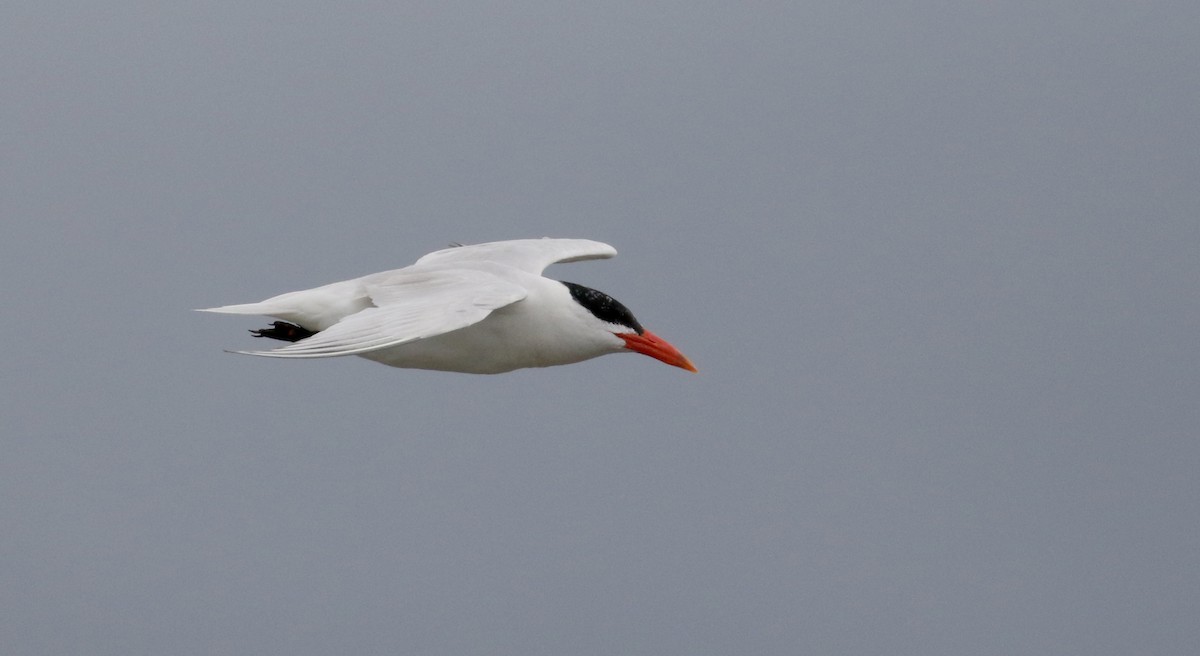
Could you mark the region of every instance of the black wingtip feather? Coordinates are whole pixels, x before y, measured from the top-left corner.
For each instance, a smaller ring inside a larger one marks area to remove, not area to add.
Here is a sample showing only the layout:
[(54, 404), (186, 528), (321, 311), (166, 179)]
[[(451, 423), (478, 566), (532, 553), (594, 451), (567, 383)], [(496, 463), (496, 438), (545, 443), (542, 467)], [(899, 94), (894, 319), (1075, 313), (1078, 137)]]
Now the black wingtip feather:
[(282, 321), (276, 321), (268, 328), (248, 331), (255, 337), (265, 337), (278, 340), (290, 342), (296, 342), (316, 334), (316, 331), (310, 331), (300, 326), (290, 323)]

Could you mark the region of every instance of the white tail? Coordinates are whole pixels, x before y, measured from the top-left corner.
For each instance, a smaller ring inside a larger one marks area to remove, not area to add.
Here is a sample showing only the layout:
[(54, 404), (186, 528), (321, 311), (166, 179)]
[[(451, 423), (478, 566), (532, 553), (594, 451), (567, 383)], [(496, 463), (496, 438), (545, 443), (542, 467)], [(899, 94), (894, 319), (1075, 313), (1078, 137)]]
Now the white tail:
[(278, 308), (272, 308), (264, 303), (251, 303), (245, 304), (228, 305), (210, 308), (202, 308), (196, 309), (196, 311), (231, 314), (250, 315), (261, 315), (270, 316), (272, 313), (272, 309), (278, 310)]
[(294, 323), (312, 331), (324, 330), (346, 316), (353, 314), (373, 305), (366, 291), (358, 280), (335, 283), (312, 289), (286, 293), (255, 303), (229, 305), (202, 309), (198, 311), (229, 314), (270, 316)]

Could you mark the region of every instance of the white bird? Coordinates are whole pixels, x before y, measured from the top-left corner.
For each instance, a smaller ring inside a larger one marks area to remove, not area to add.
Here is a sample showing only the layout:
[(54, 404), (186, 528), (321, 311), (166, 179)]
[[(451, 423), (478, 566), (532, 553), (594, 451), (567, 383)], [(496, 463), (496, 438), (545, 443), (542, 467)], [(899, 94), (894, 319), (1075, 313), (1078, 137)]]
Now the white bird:
[(450, 248), (427, 254), (411, 266), (277, 296), (255, 303), (208, 308), (200, 311), (233, 314), (265, 315), (279, 319), (269, 328), (250, 331), (255, 335), (294, 343), (274, 350), (233, 352), (268, 357), (302, 359), (356, 355), (394, 367), (486, 374), (574, 363), (610, 353), (638, 352), (692, 372), (698, 369), (673, 346), (642, 327), (627, 308), (608, 295), (588, 287), (542, 277), (542, 272), (549, 264), (614, 257), (616, 250), (607, 244), (589, 240), (544, 238), (503, 241)]

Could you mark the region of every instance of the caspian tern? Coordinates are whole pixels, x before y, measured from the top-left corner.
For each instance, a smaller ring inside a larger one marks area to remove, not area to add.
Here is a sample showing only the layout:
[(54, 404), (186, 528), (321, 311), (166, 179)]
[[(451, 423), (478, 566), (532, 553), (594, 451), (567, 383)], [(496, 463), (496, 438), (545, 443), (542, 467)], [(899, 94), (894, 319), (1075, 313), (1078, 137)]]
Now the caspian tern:
[(642, 327), (627, 308), (608, 295), (588, 287), (542, 277), (543, 270), (552, 263), (612, 258), (617, 250), (606, 244), (590, 240), (545, 238), (504, 241), (454, 247), (427, 254), (408, 267), (277, 296), (255, 303), (208, 308), (201, 311), (232, 314), (265, 315), (279, 319), (268, 328), (250, 331), (256, 336), (294, 342), (278, 349), (233, 352), (277, 358), (320, 358), (356, 355), (394, 367), (486, 374), (574, 363), (610, 353), (638, 352), (694, 373), (698, 369), (673, 346)]

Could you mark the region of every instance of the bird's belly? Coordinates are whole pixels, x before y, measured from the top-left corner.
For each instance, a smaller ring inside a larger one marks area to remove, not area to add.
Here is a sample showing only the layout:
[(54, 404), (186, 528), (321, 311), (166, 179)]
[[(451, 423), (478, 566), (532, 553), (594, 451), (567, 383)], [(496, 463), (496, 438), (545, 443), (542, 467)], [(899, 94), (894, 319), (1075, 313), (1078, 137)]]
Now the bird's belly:
[(558, 339), (555, 335), (533, 330), (517, 330), (501, 316), (494, 314), (480, 323), (448, 333), (381, 350), (360, 354), (360, 356), (389, 366), (465, 373), (488, 374), (502, 373), (522, 368), (555, 366), (574, 363), (602, 355), (612, 351), (592, 345), (581, 345)]

